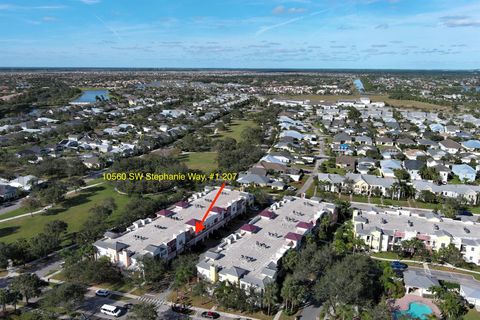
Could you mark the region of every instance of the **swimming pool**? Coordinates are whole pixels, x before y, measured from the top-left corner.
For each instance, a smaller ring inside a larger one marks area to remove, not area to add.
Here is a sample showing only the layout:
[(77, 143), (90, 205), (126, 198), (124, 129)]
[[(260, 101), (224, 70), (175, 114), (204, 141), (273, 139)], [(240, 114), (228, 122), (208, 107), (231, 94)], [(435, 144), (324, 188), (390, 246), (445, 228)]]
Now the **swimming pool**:
[(409, 304), (409, 308), (408, 310), (400, 311), (396, 311), (394, 314), (396, 319), (400, 317), (399, 316), (403, 315), (412, 316), (413, 318), (417, 318), (421, 320), (425, 320), (427, 319), (427, 315), (429, 315), (433, 313), (432, 309), (428, 306), (424, 304), (417, 302), (413, 302)]

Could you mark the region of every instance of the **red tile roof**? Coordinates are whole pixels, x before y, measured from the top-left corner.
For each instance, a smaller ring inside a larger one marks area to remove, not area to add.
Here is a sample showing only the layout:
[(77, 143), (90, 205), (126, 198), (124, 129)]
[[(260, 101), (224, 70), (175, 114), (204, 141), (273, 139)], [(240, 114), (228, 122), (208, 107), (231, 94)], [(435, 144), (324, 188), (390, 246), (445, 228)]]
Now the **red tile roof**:
[(252, 224), (244, 224), (241, 228), (241, 230), (248, 232), (253, 233), (257, 232), (260, 228)]
[(176, 203), (175, 204), (176, 207), (187, 208), (189, 205), (190, 204), (186, 201), (180, 201)]
[(174, 214), (176, 212), (167, 209), (163, 209), (159, 211), (155, 214), (158, 216), (164, 216), (168, 217)]
[(285, 238), (290, 240), (297, 241), (297, 242), (301, 240), (303, 236), (299, 234), (291, 232), (289, 232), (285, 237)]
[(296, 227), (299, 228), (304, 229), (308, 229), (306, 230), (313, 228), (313, 223), (309, 222), (305, 222), (301, 221), (297, 223)]
[(220, 207), (214, 206), (211, 210), (211, 212), (220, 213), (226, 212), (226, 209)]
[(267, 209), (265, 209), (259, 213), (260, 216), (265, 217), (271, 219), (275, 218), (276, 216), (277, 215), (273, 212)]
[(184, 223), (191, 226), (194, 226), (195, 228), (196, 222), (200, 222), (200, 220), (192, 218), (193, 219), (191, 219), (188, 221)]

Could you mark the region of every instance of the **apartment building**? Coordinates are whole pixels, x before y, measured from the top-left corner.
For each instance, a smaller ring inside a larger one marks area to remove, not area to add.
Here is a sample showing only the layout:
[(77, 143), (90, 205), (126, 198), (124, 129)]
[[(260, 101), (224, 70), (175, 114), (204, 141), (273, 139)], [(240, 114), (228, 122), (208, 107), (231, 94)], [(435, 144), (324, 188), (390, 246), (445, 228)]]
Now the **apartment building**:
[(424, 242), (427, 249), (433, 250), (437, 251), (452, 244), (462, 252), (466, 261), (480, 265), (480, 223), (475, 219), (471, 219), (455, 220), (444, 217), (432, 211), (418, 210), (389, 209), (372, 207), (372, 210), (354, 210), (353, 217), (354, 231), (357, 236), (364, 240), (371, 250), (375, 252), (392, 250), (397, 246), (401, 245), (402, 241), (416, 238)]
[(245, 192), (224, 188), (207, 218), (204, 222), (205, 229), (201, 233), (195, 234), (195, 222), (200, 221), (216, 195), (219, 188), (207, 189), (203, 192), (194, 194), (188, 201), (180, 201), (170, 208), (161, 210), (156, 213), (157, 217), (138, 220), (124, 232), (119, 234), (110, 232), (106, 233), (104, 238), (95, 242), (94, 245), (97, 249), (97, 255), (108, 257), (113, 263), (125, 268), (137, 268), (139, 262), (144, 255), (149, 255), (169, 260), (190, 247), (205, 239), (215, 230), (221, 227), (236, 216), (247, 211), (247, 208), (253, 204), (253, 196)]
[(336, 222), (336, 213), (334, 204), (327, 203), (296, 197), (286, 197), (281, 201), (276, 203), (261, 212), (254, 218), (234, 233), (225, 238), (218, 247), (211, 249), (201, 256), (197, 269), (198, 276), (211, 282), (226, 281), (233, 283), (239, 283), (242, 288), (247, 289), (251, 287), (258, 291), (264, 290), (265, 285), (275, 280), (278, 272), (279, 261), (288, 250), (298, 248), (302, 240), (316, 225), (318, 219), (325, 215), (331, 215)]

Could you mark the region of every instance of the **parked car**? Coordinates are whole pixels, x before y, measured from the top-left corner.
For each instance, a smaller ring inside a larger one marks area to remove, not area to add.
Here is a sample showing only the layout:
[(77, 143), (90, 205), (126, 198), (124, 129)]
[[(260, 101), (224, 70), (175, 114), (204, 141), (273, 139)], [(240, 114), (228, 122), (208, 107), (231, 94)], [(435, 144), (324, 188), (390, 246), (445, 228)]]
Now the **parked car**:
[(408, 265), (399, 261), (393, 261), (391, 264), (392, 269), (397, 270), (406, 270), (408, 267)]
[(115, 317), (119, 317), (121, 315), (122, 311), (122, 309), (116, 306), (105, 304), (101, 307), (100, 312), (102, 313), (111, 316)]
[(216, 319), (220, 317), (220, 314), (219, 314), (215, 312), (210, 311), (206, 311), (204, 312), (200, 315), (204, 318), (212, 319)]
[(105, 289), (100, 289), (95, 292), (96, 296), (105, 297), (106, 297), (110, 295), (110, 291), (109, 291)]
[(190, 310), (189, 308), (177, 305), (173, 305), (171, 308), (173, 312), (184, 314), (191, 314), (193, 312), (191, 308)]

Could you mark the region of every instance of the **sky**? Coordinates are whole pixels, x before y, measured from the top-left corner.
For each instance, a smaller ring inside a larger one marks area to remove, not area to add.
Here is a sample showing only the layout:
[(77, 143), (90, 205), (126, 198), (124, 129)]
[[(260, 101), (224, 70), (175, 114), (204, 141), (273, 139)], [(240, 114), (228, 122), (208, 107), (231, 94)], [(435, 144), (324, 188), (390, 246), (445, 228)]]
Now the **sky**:
[(335, 68), (378, 69), (480, 69), (480, 0), (166, 0), (11, 0), (6, 2), (0, 0), (0, 67), (133, 67), (183, 68)]

